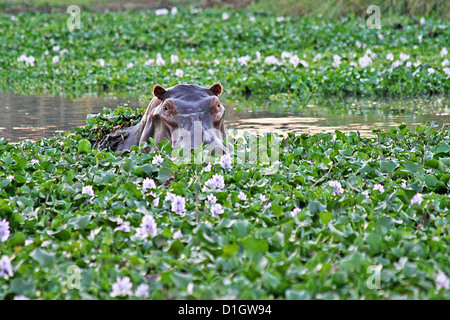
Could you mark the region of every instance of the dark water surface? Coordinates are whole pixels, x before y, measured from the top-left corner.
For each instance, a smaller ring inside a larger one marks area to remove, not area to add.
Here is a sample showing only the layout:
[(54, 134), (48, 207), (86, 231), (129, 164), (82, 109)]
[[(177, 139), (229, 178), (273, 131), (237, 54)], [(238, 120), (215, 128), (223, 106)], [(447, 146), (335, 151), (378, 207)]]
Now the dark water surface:
[[(389, 100), (345, 100), (323, 101), (319, 103), (311, 102), (303, 106), (299, 103), (271, 102), (257, 103), (249, 99), (238, 103), (224, 103), (226, 107), (226, 119), (227, 127), (255, 133), (274, 131), (281, 133), (293, 132), (298, 133), (310, 133), (327, 132), (338, 130), (345, 132), (358, 130), (364, 136), (372, 136), (371, 130), (374, 125), (378, 128), (386, 130), (390, 127), (404, 123), (411, 127), (433, 121), (440, 125), (450, 122), (450, 115), (449, 98), (436, 97), (424, 99)], [(71, 131), (76, 127), (85, 125), (87, 114), (95, 114), (103, 111), (103, 106), (113, 109), (117, 106), (127, 104), (132, 107), (146, 107), (149, 102), (135, 98), (125, 98), (88, 96), (72, 100), (67, 98), (44, 95), (33, 96), (10, 93), (0, 93), (0, 137), (4, 137), (7, 141), (15, 143), (26, 139), (35, 141), (43, 137), (47, 137)]]

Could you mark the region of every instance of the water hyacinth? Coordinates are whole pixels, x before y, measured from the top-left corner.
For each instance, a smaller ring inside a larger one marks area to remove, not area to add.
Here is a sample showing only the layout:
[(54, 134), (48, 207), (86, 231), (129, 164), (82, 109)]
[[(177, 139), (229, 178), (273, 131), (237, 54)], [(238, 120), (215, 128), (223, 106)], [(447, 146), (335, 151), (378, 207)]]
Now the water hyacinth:
[(89, 197), (94, 197), (95, 195), (93, 188), (91, 185), (87, 185), (89, 186), (84, 186), (82, 189), (82, 194), (85, 194), (91, 196)]
[(293, 209), (290, 214), (291, 214), (292, 217), (298, 216), (296, 215), (302, 210), (300, 209), (296, 207), (296, 208)]
[(186, 201), (184, 197), (177, 195), (173, 198), (171, 205), (171, 208), (172, 212), (182, 215), (185, 213), (186, 209), (185, 207)]
[(177, 230), (173, 235), (173, 239), (177, 239), (182, 237), (183, 236), (183, 232), (182, 234), (181, 230)]
[(215, 203), (217, 202), (217, 198), (214, 194), (210, 194), (209, 196), (208, 194), (207, 201), (211, 203)]
[(165, 61), (162, 57), (160, 53), (157, 53), (156, 65), (159, 66), (163, 66), (165, 65)]
[(239, 199), (245, 202), (246, 200), (247, 202), (248, 198), (246, 194), (242, 191), (240, 191), (238, 195), (238, 199)]
[[(224, 177), (223, 176), (219, 174), (214, 174), (213, 177), (205, 182), (205, 187), (209, 187), (210, 190), (223, 190), (225, 187)], [(209, 190), (207, 189), (203, 188), (205, 189), (203, 190)]]
[(26, 66), (34, 66), (35, 62), (35, 58), (32, 56), (28, 56), (24, 54), (23, 54), (18, 58), (18, 62), (25, 62)]
[(213, 217), (217, 217), (219, 214), (223, 214), (224, 210), (221, 204), (215, 203), (216, 204), (212, 204), (210, 209), (212, 218)]
[(52, 63), (55, 64), (59, 63), (60, 59), (59, 56), (54, 56), (52, 59)]
[(361, 68), (365, 68), (371, 65), (372, 64), (372, 60), (369, 56), (365, 55), (365, 56), (359, 58), (358, 61), (359, 64)]
[(149, 296), (149, 286), (145, 283), (141, 283), (137, 288), (134, 295), (139, 298), (143, 299), (147, 299)]
[(152, 215), (146, 214), (143, 218), (140, 226), (136, 231), (136, 236), (140, 238), (145, 239), (149, 237), (147, 236), (155, 237), (157, 234), (157, 225), (155, 220)]
[(145, 180), (144, 178), (142, 190), (144, 192), (150, 189), (155, 189), (156, 187), (156, 185), (153, 179), (149, 178), (146, 178)]
[(122, 297), (131, 296), (133, 295), (132, 288), (133, 285), (130, 280), (130, 277), (127, 276), (122, 278), (117, 278), (116, 282), (112, 285), (112, 291), (110, 294), (111, 297)]
[(159, 166), (161, 165), (161, 164), (164, 160), (161, 155), (158, 154), (154, 156), (152, 162), (152, 164)]
[(114, 229), (114, 231), (117, 231), (130, 232), (130, 223), (128, 222), (124, 222), (124, 223)]
[(0, 241), (3, 242), (4, 242), (9, 238), (10, 234), (10, 229), (9, 222), (5, 219), (1, 220), (0, 221)]
[(232, 157), (231, 159), (230, 155), (226, 154), (221, 157), (220, 164), (221, 168), (226, 169), (228, 169), (232, 167)]
[(342, 194), (344, 191), (344, 190), (341, 185), (339, 181), (335, 180), (329, 182), (329, 186), (333, 188), (333, 194), (336, 195)]
[(414, 195), (411, 200), (411, 204), (415, 204), (420, 205), (422, 203), (423, 199), (423, 197), (421, 193), (418, 193)]
[(394, 55), (392, 53), (388, 53), (390, 54), (387, 54), (386, 59), (392, 61), (394, 61)]
[(373, 186), (373, 190), (380, 191), (378, 192), (383, 193), (385, 191), (383, 186), (380, 184), (376, 184)]
[(341, 62), (341, 57), (338, 55), (333, 55), (333, 59), (332, 66), (336, 68), (338, 68), (340, 66)]
[(155, 15), (159, 16), (162, 15), (167, 15), (169, 14), (169, 10), (165, 8), (160, 8), (162, 9), (156, 9), (155, 11)]
[(183, 77), (184, 75), (184, 74), (183, 70), (179, 69), (176, 69), (175, 74), (175, 76), (179, 77)]
[(14, 275), (12, 267), (11, 261), (8, 256), (5, 255), (4, 254), (0, 260), (0, 278), (3, 278), (8, 279)]
[(438, 272), (435, 278), (435, 285), (437, 290), (446, 289), (444, 290), (449, 290), (450, 288), (450, 280), (446, 275), (446, 274), (441, 271), (439, 272)]
[(448, 54), (448, 49), (447, 51), (446, 47), (443, 47), (441, 51), (440, 52), (440, 56), (443, 57)]

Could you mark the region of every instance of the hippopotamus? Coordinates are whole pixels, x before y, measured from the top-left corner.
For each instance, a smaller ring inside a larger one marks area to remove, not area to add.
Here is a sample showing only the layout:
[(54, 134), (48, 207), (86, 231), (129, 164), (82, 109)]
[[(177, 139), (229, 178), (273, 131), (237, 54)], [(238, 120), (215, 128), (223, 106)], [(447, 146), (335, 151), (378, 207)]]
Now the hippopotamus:
[[(112, 151), (127, 150), (132, 146), (139, 146), (153, 138), (157, 145), (167, 138), (173, 147), (181, 147), (190, 151), (199, 148), (203, 145), (209, 150), (225, 154), (230, 149), (225, 146), (223, 141), (226, 137), (226, 131), (224, 123), (225, 108), (220, 102), (219, 97), (224, 89), (220, 83), (215, 83), (211, 87), (206, 88), (193, 84), (180, 84), (167, 89), (160, 85), (155, 85), (153, 89), (154, 98), (150, 102), (143, 117), (137, 125), (117, 130), (104, 137), (97, 145), (99, 150), (108, 148)], [(153, 147), (147, 146), (142, 149), (145, 153), (156, 151)]]

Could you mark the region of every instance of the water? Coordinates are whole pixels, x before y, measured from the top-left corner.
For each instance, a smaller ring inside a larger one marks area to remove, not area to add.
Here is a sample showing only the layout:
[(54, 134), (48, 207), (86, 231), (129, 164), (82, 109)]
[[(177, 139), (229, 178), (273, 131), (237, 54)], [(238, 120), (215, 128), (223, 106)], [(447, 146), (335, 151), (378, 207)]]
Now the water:
[[(449, 99), (441, 97), (425, 99), (391, 100), (342, 100), (312, 101), (302, 107), (300, 103), (282, 101), (276, 102), (247, 100), (237, 103), (226, 103), (226, 123), (228, 128), (235, 128), (239, 131), (249, 131), (255, 133), (273, 131), (281, 133), (293, 132), (298, 134), (305, 133), (332, 132), (337, 129), (344, 132), (353, 131), (359, 131), (362, 136), (372, 136), (371, 130), (374, 125), (378, 128), (385, 130), (392, 126), (404, 123), (411, 127), (433, 121), (440, 125), (450, 122)], [(8, 141), (14, 143), (27, 139), (35, 141), (43, 137), (49, 137), (71, 131), (76, 127), (85, 125), (86, 115), (102, 112), (104, 106), (113, 109), (117, 106), (127, 104), (132, 107), (145, 107), (149, 102), (138, 98), (125, 98), (88, 96), (72, 100), (67, 98), (44, 95), (34, 96), (20, 95), (12, 93), (0, 93), (0, 137), (4, 137)]]

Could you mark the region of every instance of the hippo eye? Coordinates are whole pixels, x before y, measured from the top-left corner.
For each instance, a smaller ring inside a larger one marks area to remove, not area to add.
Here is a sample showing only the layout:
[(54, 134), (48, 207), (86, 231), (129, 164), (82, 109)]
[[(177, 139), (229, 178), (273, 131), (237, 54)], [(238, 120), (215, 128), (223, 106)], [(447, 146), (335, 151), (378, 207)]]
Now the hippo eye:
[(166, 111), (168, 110), (167, 106), (164, 106), (163, 110)]

